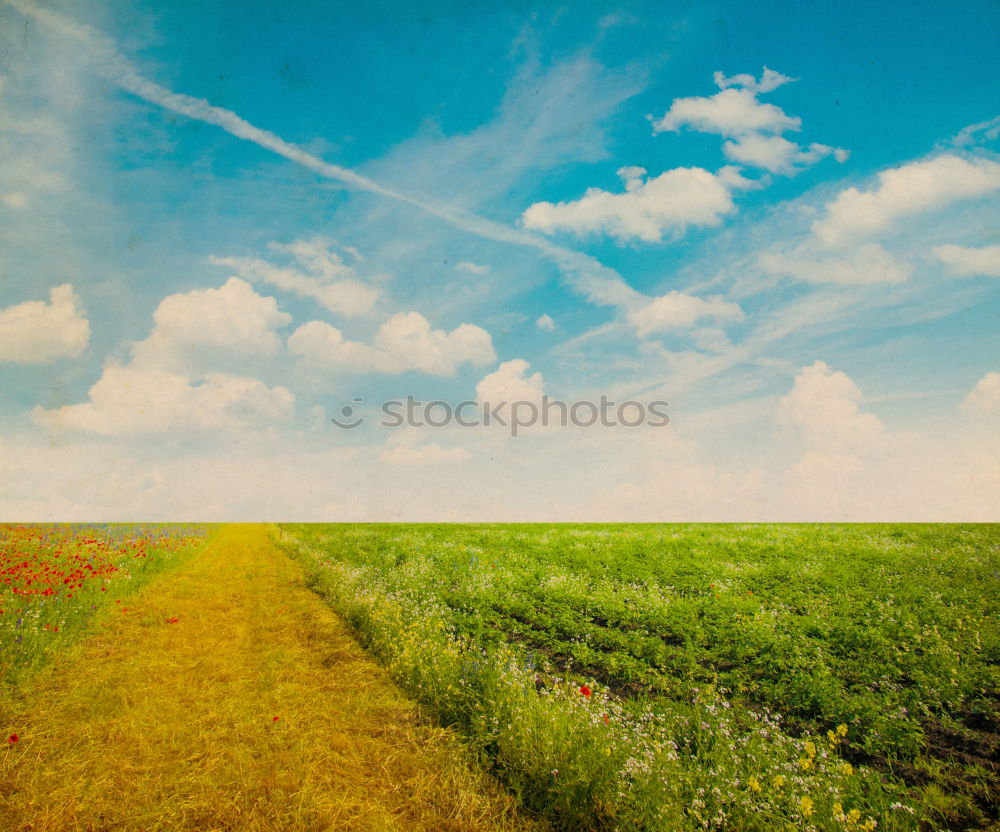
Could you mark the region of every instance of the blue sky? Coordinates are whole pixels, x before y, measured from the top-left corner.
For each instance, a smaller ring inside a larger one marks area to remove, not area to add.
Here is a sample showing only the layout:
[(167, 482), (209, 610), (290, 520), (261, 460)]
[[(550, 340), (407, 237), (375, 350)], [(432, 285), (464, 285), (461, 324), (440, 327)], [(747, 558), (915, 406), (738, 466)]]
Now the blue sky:
[[(1000, 141), (1000, 10), (991, 2), (931, 3), (374, 3), (39, 2), (0, 0), (0, 514), (11, 519), (823, 519), (996, 519), (1000, 511)], [(664, 429), (528, 429), (516, 438), (491, 429), (385, 429), (374, 416), (386, 398), (534, 400), (544, 394), (567, 401), (608, 397), (669, 400), (672, 423)], [(367, 422), (355, 431), (338, 430), (328, 419), (356, 396)]]

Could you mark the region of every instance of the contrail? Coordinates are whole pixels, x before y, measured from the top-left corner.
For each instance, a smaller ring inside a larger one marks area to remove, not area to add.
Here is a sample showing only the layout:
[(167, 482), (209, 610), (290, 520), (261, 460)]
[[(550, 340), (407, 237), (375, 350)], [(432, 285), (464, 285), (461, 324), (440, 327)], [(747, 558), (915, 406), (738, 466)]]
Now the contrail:
[(54, 31), (84, 45), (96, 73), (122, 89), (150, 103), (195, 120), (214, 125), (234, 136), (253, 143), (308, 169), (325, 178), (337, 180), (353, 188), (405, 204), (438, 218), (458, 229), (485, 239), (533, 248), (554, 262), (570, 286), (594, 303), (632, 309), (648, 301), (646, 297), (629, 286), (619, 274), (588, 255), (558, 245), (515, 228), (446, 206), (439, 206), (384, 186), (347, 168), (327, 162), (284, 140), (274, 133), (255, 126), (231, 111), (214, 105), (205, 100), (172, 91), (142, 76), (129, 59), (118, 50), (113, 41), (91, 27), (77, 23), (53, 11), (42, 8), (27, 0), (0, 0)]

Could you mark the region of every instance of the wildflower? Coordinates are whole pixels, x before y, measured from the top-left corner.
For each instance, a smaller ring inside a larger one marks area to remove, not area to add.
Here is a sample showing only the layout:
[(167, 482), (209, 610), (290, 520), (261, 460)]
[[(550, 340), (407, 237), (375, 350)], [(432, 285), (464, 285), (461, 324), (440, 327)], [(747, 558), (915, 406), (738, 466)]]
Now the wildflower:
[(603, 716), (603, 720), (605, 725), (608, 726), (610, 725), (610, 719), (608, 714), (604, 712)]
[(865, 822), (860, 828), (866, 832), (872, 832), (876, 829), (877, 825), (877, 821), (871, 818), (867, 818)]
[(749, 778), (748, 784), (750, 788), (753, 792), (761, 792), (761, 785), (759, 781), (754, 775)]
[(811, 769), (813, 764), (811, 759), (804, 758), (800, 758), (798, 762), (800, 767), (803, 771), (807, 771)]
[(592, 695), (592, 691), (587, 685), (583, 685), (579, 687), (579, 691), (584, 697), (589, 699)]
[(834, 803), (832, 809), (833, 817), (836, 821), (841, 822), (846, 822), (846, 816), (843, 810), (842, 803), (838, 801)]
[(801, 797), (800, 804), (801, 811), (804, 817), (811, 817), (813, 813), (813, 801), (808, 795)]
[(784, 776), (779, 774), (774, 777), (772, 782), (775, 789), (781, 790), (785, 782)]
[(861, 815), (860, 811), (857, 809), (852, 809), (847, 816), (847, 820), (850, 825), (856, 825), (860, 819)]
[(17, 743), (19, 741), (19, 737), (15, 732), (8, 737), (8, 743), (12, 745)]
[(280, 719), (280, 717), (278, 716), (273, 716), (272, 719), (273, 722), (278, 722)]
[(849, 776), (853, 775), (854, 770), (852, 765), (848, 762), (844, 762), (841, 767), (842, 771), (845, 776)]
[(816, 757), (816, 748), (815, 744), (811, 741), (807, 741), (805, 744), (805, 750), (811, 760)]
[(839, 736), (844, 737), (847, 735), (848, 729), (846, 724), (839, 724), (836, 729), (836, 732)]

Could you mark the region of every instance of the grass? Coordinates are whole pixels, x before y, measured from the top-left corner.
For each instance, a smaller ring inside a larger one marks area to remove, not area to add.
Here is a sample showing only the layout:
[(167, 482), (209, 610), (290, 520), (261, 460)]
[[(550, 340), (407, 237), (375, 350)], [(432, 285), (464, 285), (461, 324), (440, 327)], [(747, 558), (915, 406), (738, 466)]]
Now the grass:
[(279, 537), (305, 564), (313, 584), (409, 692), (465, 735), (523, 802), (569, 829), (676, 830), (722, 828), (746, 830), (876, 828), (889, 830), (986, 829), (997, 820), (1000, 599), (995, 590), (1000, 567), (1000, 529), (994, 526), (462, 526), (282, 526)]
[(94, 621), (100, 631), (56, 654), (51, 664), (0, 701), (0, 729), (20, 739), (0, 750), (0, 815), (4, 829), (61, 832), (76, 830), (242, 830), (421, 830), (434, 831), (539, 829), (492, 780), (470, 765), (468, 752), (451, 731), (432, 725), (379, 667), (367, 657), (338, 618), (306, 588), (301, 568), (274, 548), (262, 527), (223, 527), (194, 560), (152, 582), (131, 600), (127, 616), (105, 609)]
[(182, 564), (198, 550), (207, 534), (206, 527), (173, 525), (0, 525), (0, 693), (36, 671), (55, 654), (88, 632), (90, 621), (111, 605), (119, 612), (127, 615), (129, 597), (162, 572)]

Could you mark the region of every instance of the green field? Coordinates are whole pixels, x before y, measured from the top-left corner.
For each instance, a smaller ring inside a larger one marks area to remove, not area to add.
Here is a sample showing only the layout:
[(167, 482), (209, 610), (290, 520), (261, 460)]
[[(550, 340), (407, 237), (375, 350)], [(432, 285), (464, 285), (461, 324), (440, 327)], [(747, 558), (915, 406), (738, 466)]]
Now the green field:
[(313, 586), (353, 625), (364, 643), (438, 719), (463, 731), (489, 766), (521, 799), (565, 829), (691, 829), (988, 829), (997, 821), (1000, 682), (1000, 526), (630, 525), (283, 525), (274, 534), (306, 565)]

